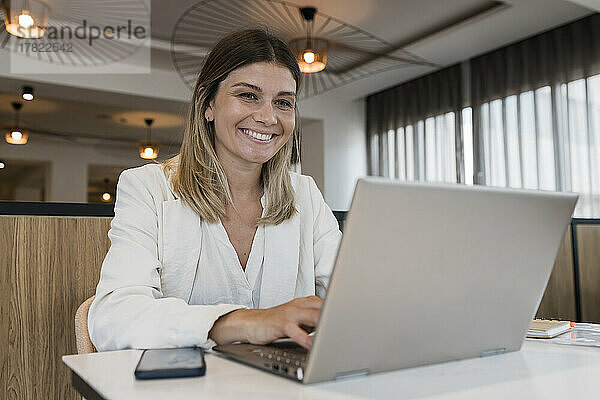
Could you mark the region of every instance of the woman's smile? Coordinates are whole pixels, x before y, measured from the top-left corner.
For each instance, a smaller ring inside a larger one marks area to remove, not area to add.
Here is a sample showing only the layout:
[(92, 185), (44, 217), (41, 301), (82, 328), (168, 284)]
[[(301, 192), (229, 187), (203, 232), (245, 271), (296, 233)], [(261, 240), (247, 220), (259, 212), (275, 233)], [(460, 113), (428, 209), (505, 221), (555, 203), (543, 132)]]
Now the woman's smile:
[(271, 143), (278, 135), (271, 132), (267, 132), (255, 130), (244, 128), (238, 128), (238, 131), (240, 131), (244, 137), (248, 138), (254, 142), (264, 144)]
[(268, 162), (289, 140), (295, 128), (295, 99), (296, 82), (290, 70), (279, 64), (264, 62), (258, 62), (235, 69), (220, 83), (218, 91), (205, 112), (205, 118), (214, 120), (215, 136), (215, 149), (218, 157), (232, 157), (245, 163), (260, 164)]

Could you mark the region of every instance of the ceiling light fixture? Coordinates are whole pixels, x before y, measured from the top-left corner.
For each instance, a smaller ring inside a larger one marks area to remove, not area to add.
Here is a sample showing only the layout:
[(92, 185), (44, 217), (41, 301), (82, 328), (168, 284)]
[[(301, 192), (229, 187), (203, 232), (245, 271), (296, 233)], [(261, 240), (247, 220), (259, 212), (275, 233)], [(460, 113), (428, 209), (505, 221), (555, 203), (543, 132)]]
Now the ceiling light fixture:
[(147, 127), (146, 141), (139, 146), (139, 153), (141, 158), (146, 159), (156, 159), (158, 156), (159, 148), (158, 144), (153, 144), (151, 140), (151, 126), (155, 120), (151, 118), (148, 118), (144, 120)]
[(22, 98), (25, 100), (30, 101), (34, 99), (34, 95), (33, 88), (30, 86), (25, 86), (23, 87)]
[(109, 179), (105, 177), (104, 182), (105, 186), (105, 190), (103, 194), (101, 196), (101, 200), (104, 202), (109, 202), (112, 200), (112, 196), (109, 192)]
[(48, 17), (50, 9), (46, 1), (40, 0), (3, 0), (1, 4), (5, 22), (6, 31), (13, 35), (21, 38), (32, 39), (44, 37)]
[(17, 102), (13, 102), (12, 106), (15, 112), (15, 123), (13, 127), (9, 128), (5, 134), (5, 139), (7, 143), (12, 144), (19, 145), (26, 144), (28, 140), (28, 133), (19, 127), (19, 111), (22, 107), (22, 103)]
[(328, 43), (326, 40), (312, 37), (314, 25), (314, 19), (317, 9), (313, 7), (302, 7), (300, 12), (306, 24), (306, 37), (296, 39), (292, 40), (289, 44), (297, 59), (301, 72), (306, 73), (313, 73), (321, 71), (326, 68), (327, 62)]
[(4, 161), (0, 160), (0, 169), (4, 169), (5, 168), (5, 164)]

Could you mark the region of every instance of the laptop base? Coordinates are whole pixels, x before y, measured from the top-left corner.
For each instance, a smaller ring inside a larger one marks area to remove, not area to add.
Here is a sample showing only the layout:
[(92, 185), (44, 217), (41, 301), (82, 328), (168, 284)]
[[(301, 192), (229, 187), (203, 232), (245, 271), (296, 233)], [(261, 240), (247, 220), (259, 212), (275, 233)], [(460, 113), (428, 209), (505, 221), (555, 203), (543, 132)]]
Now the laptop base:
[(212, 349), (230, 359), (297, 381), (302, 381), (308, 355), (308, 351), (297, 344), (289, 340), (268, 344), (266, 345), (240, 344), (240, 343), (217, 346)]

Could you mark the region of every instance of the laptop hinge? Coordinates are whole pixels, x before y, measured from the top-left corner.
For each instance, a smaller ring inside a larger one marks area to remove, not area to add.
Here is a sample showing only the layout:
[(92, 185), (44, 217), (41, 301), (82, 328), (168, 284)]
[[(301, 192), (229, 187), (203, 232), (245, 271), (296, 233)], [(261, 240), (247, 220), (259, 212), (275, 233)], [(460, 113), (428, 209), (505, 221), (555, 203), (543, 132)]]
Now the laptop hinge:
[(335, 380), (339, 380), (361, 376), (368, 375), (369, 371), (369, 369), (363, 369), (361, 370), (357, 370), (345, 372), (340, 373), (336, 375)]
[(498, 348), (496, 349), (486, 350), (481, 352), (480, 357), (484, 357), (493, 356), (501, 354), (503, 354), (507, 351), (506, 350), (505, 348)]

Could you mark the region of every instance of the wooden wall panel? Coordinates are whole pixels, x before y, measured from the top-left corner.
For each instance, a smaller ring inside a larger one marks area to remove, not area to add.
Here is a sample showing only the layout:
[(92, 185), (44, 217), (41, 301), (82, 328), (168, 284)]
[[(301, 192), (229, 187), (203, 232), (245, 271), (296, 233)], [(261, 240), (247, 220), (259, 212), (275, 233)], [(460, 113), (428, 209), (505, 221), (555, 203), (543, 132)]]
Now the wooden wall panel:
[(0, 396), (6, 399), (13, 398), (17, 398), (14, 393), (10, 394), (8, 390), (9, 382), (9, 377), (13, 369), (18, 368), (9, 364), (9, 356), (10, 346), (9, 342), (10, 318), (10, 313), (11, 303), (10, 298), (12, 277), (11, 273), (15, 257), (13, 241), (13, 236), (16, 229), (16, 222), (14, 219), (6, 220), (0, 220), (0, 345), (2, 348), (0, 351)]
[(582, 321), (587, 322), (600, 323), (600, 225), (597, 224), (593, 225), (577, 225), (577, 234), (580, 283)]
[(539, 318), (546, 318), (563, 319), (572, 321), (576, 321), (576, 310), (573, 265), (573, 257), (572, 244), (571, 227), (569, 226), (558, 254), (545, 292), (536, 315)]
[(80, 399), (70, 385), (70, 374), (61, 361), (61, 355), (76, 353), (74, 333), (74, 316), (78, 305), (94, 293), (103, 259), (109, 247), (107, 233), (111, 219), (103, 217), (17, 217), (1, 216), (0, 221), (0, 242), (1, 266), (0, 312), (2, 317), (0, 338), (7, 351), (2, 350), (2, 384), (0, 397), (10, 399)]

